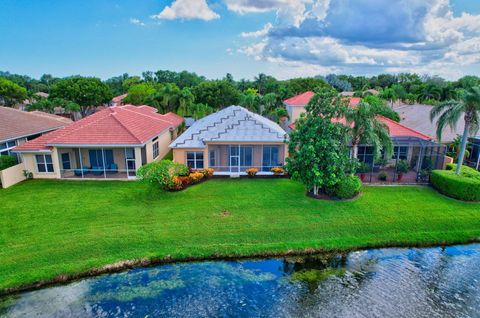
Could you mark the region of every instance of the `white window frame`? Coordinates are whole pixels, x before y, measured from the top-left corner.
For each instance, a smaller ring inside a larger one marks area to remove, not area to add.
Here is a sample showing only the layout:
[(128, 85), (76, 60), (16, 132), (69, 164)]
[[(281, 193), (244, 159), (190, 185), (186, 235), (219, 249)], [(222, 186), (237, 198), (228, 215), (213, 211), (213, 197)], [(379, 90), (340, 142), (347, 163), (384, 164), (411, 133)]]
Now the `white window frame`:
[[(5, 144), (6, 147), (0, 149), (0, 154), (4, 153), (2, 152), (7, 152), (7, 155), (12, 155), (10, 151), (12, 149), (17, 146), (17, 141), (15, 140), (8, 140), (10, 141), (5, 141), (1, 143), (0, 144)], [(10, 147), (9, 143), (13, 143), (12, 147), (11, 145)]]
[[(54, 168), (52, 155), (50, 154), (37, 154), (35, 155), (36, 169), (38, 173), (54, 173)], [(40, 171), (39, 166), (39, 165), (43, 165), (45, 169), (45, 171)], [(43, 162), (38, 162), (38, 157), (43, 157)], [(50, 158), (50, 163), (47, 163), (47, 156), (51, 157)], [(51, 166), (52, 171), (49, 171), (48, 167)]]
[(156, 159), (159, 155), (159, 145), (158, 141), (157, 141), (152, 144), (152, 148), (153, 158)]
[[(205, 161), (204, 163), (205, 158), (204, 153), (203, 151), (187, 151), (186, 154), (186, 165), (189, 167), (193, 169), (203, 169), (205, 166)], [(203, 165), (203, 167), (198, 167), (197, 165), (198, 161), (202, 161)], [(197, 159), (197, 155), (200, 154), (202, 154), (202, 159)], [(193, 159), (189, 159), (189, 154), (193, 154)], [(193, 162), (193, 164), (191, 167), (189, 166), (189, 162)]]

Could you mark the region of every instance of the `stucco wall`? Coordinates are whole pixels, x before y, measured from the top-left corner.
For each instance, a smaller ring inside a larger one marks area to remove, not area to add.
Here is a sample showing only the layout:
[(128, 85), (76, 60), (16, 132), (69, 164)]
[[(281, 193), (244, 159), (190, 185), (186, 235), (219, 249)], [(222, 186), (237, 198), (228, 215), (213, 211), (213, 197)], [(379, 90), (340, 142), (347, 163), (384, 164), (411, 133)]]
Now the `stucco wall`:
[(42, 153), (24, 153), (22, 154), (24, 169), (32, 173), (34, 178), (43, 179), (51, 179), (60, 178), (60, 170), (58, 157), (58, 153), (56, 149), (53, 149), (51, 153), (44, 153), (52, 155), (52, 160), (54, 172), (38, 172), (35, 155)]
[[(170, 131), (168, 130), (167, 130), (157, 137), (159, 138), (154, 142), (148, 142), (145, 146), (147, 163), (149, 163), (155, 160), (158, 160), (163, 158), (170, 150), (170, 148), (168, 147), (172, 140)], [(158, 141), (159, 149), (159, 156), (155, 158), (153, 156), (153, 144)]]
[(25, 164), (21, 163), (16, 165), (0, 171), (0, 180), (2, 188), (7, 188), (24, 180), (25, 180), (25, 178), (23, 173), (24, 167), (24, 165)]
[(300, 115), (305, 112), (305, 107), (301, 106), (293, 106), (291, 107), (291, 111), (289, 114), (291, 124), (292, 123), (294, 123), (299, 117), (300, 119)]

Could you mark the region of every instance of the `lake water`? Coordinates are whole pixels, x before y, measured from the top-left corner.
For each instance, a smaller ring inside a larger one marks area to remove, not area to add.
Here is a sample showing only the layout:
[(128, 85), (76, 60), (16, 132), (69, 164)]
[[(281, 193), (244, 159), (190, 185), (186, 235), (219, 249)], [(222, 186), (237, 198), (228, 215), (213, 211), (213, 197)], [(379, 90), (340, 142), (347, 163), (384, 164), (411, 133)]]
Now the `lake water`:
[(132, 270), (122, 273), (107, 275), (0, 299), (0, 316), (13, 317), (430, 317), (480, 317), (480, 244), (440, 248), (382, 249), (309, 257), (231, 261), (213, 261), (166, 265)]

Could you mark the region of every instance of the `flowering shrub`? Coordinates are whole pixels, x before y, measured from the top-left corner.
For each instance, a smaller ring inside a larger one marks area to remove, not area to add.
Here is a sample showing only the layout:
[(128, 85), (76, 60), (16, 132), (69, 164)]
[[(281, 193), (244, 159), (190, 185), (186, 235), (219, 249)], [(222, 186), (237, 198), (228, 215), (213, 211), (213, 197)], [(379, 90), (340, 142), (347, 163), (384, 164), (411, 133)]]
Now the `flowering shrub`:
[(247, 171), (246, 172), (249, 177), (253, 177), (254, 176), (258, 173), (258, 169), (256, 168), (249, 168), (245, 170)]
[(276, 175), (281, 175), (285, 173), (284, 169), (280, 167), (273, 167), (272, 169), (271, 167), (271, 172), (275, 173), (273, 174)]
[(204, 177), (204, 174), (200, 172), (194, 172), (189, 175), (190, 181), (192, 184), (200, 182)]
[(184, 189), (184, 187), (181, 178), (183, 177), (175, 176), (172, 178), (172, 182), (169, 185), (169, 190), (180, 190)]
[(204, 175), (204, 177), (209, 178), (213, 176), (214, 170), (213, 168), (206, 168), (198, 171)]
[(164, 189), (168, 190), (177, 188), (179, 184), (179, 180), (173, 177), (175, 177), (188, 175), (188, 167), (182, 164), (176, 163), (169, 160), (162, 160), (156, 161), (143, 166), (138, 169), (137, 176), (143, 180), (152, 183), (157, 183)]
[(191, 182), (190, 177), (188, 176), (179, 176), (178, 178), (182, 184), (182, 189), (188, 186)]

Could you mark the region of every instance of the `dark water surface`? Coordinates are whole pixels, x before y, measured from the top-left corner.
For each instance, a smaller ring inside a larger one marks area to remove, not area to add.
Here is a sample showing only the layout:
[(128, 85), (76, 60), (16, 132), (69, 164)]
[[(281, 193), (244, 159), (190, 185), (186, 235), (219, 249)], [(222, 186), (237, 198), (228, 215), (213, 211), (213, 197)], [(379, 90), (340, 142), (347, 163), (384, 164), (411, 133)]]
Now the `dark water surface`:
[(123, 273), (101, 276), (72, 283), (68, 285), (43, 289), (6, 298), (0, 300), (0, 316), (13, 317), (430, 317), (480, 317), (480, 244), (440, 248), (384, 249), (353, 252), (343, 255), (338, 254), (304, 258), (271, 259), (247, 261), (214, 261), (168, 265), (132, 270)]

